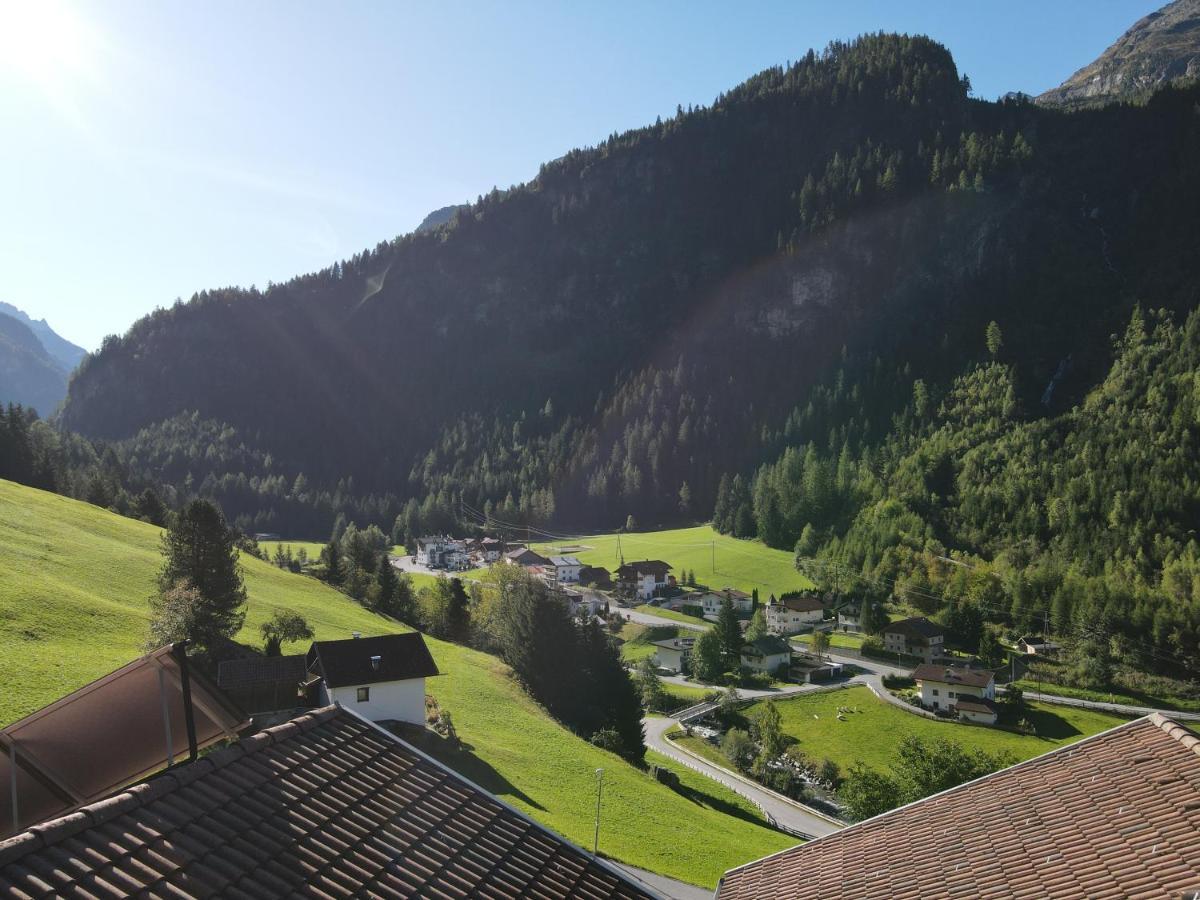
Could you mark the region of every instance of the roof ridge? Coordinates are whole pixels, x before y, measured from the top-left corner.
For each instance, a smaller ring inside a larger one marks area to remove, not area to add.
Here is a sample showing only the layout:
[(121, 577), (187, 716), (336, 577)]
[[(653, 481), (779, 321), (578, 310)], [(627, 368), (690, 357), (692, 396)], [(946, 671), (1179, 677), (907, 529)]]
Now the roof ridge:
[(1175, 720), (1159, 712), (1155, 712), (1145, 718), (1187, 749), (1200, 756), (1200, 737)]
[(0, 866), (6, 865), (34, 851), (57, 844), (88, 828), (93, 827), (175, 791), (227, 765), (234, 760), (309, 730), (339, 714), (341, 710), (336, 704), (304, 713), (288, 721), (245, 737), (195, 760), (163, 770), (136, 784), (63, 814), (32, 825), (0, 842)]

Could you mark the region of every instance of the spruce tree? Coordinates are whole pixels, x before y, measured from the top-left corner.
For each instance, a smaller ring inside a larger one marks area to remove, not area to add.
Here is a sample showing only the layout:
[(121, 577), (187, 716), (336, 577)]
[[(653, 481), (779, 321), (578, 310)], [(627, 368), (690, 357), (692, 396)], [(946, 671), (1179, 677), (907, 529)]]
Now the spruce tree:
[(738, 671), (740, 667), (740, 652), (743, 642), (743, 638), (739, 620), (731, 599), (727, 596), (722, 602), (715, 627), (720, 639), (723, 659), (726, 671)]
[(220, 510), (208, 500), (196, 499), (181, 510), (163, 536), (162, 545), (165, 559), (158, 578), (159, 595), (151, 601), (155, 617), (165, 612), (163, 598), (181, 586), (195, 592), (197, 598), (190, 613), (186, 637), (202, 650), (213, 650), (224, 640), (232, 639), (244, 623), (246, 595), (233, 531), (226, 523)]

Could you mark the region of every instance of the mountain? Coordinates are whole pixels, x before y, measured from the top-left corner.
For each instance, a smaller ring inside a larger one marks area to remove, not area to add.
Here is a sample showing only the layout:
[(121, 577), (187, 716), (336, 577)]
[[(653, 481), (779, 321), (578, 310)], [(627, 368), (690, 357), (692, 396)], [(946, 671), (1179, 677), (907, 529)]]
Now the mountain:
[(723, 476), (751, 472), (789, 443), (841, 444), (848, 421), (803, 418), (814, 391), (859, 359), (889, 375), (854, 424), (864, 441), (881, 441), (916, 379), (941, 385), (977, 356), (986, 324), (998, 319), (1030, 409), (1068, 356), (1072, 362), (1054, 390), (1054, 404), (1074, 404), (1108, 370), (1112, 342), (1136, 302), (1183, 311), (1196, 304), (1197, 264), (1192, 237), (1200, 225), (1200, 141), (1194, 88), (1162, 91), (1144, 105), (1065, 113), (1017, 99), (996, 104), (971, 100), (948, 51), (927, 38), (875, 34), (761, 73), (712, 102), (544, 164), (532, 182), (488, 195), (435, 232), (399, 236), (320, 272), (260, 291), (217, 290), (152, 314), (80, 365), (63, 412), (65, 427), (112, 443), (127, 465), (171, 474), (173, 486), (216, 496), (244, 527), (324, 536), (339, 512), (388, 526), (407, 502), (412, 527), (452, 527), (461, 502), (504, 518), (566, 530), (677, 522), (709, 515)]
[(1073, 107), (1114, 100), (1136, 98), (1173, 80), (1200, 77), (1200, 0), (1175, 0), (1138, 21), (1098, 58), (1077, 72), (1059, 86), (1040, 95), (1036, 102), (1047, 105)]
[(66, 375), (70, 374), (86, 354), (85, 350), (57, 334), (44, 319), (35, 320), (13, 305), (0, 301), (0, 314), (8, 315), (27, 325), (36, 336), (49, 355), (55, 359)]
[(433, 211), (425, 217), (415, 230), (419, 233), (429, 232), (450, 221), (458, 211), (469, 209), (469, 206), (460, 204), (443, 207)]
[(16, 318), (0, 312), (0, 404), (15, 403), (34, 408), (42, 415), (50, 415), (67, 395), (67, 376), (59, 362), (50, 355), (30, 327)]

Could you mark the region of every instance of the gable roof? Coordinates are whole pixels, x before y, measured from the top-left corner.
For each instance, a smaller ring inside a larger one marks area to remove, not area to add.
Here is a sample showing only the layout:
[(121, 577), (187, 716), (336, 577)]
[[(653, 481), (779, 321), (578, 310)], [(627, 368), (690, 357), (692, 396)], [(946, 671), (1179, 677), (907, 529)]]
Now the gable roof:
[(551, 561), (543, 556), (525, 547), (521, 547), (510, 551), (505, 554), (505, 558), (515, 563), (522, 565), (543, 565), (547, 564)]
[(553, 556), (549, 558), (549, 562), (556, 567), (564, 567), (581, 566), (580, 562), (576, 557), (570, 556)]
[(822, 611), (825, 607), (824, 601), (819, 596), (798, 596), (796, 597), (789, 597), (776, 601), (776, 606), (781, 606), (793, 612), (807, 612)]
[(0, 843), (0, 895), (45, 897), (67, 895), (326, 896), (648, 897), (654, 895), (610, 865), (590, 856), (393, 735), (335, 705), (259, 733), (113, 796)]
[(998, 709), (996, 704), (992, 701), (984, 697), (966, 696), (959, 696), (955, 700), (951, 707), (959, 711), (981, 712), (986, 713), (998, 714)]
[(959, 666), (948, 666), (928, 664), (923, 664), (914, 669), (911, 677), (917, 681), (985, 688), (995, 679), (992, 671), (980, 669), (971, 669)]
[[(355, 685), (365, 685), (440, 675), (420, 632), (361, 638), (314, 642), (309, 651), (307, 659), (309, 669), (321, 675), (328, 687), (333, 688)], [(378, 669), (371, 663), (374, 656), (380, 657)]]
[(587, 583), (606, 584), (611, 582), (611, 573), (606, 568), (597, 566), (583, 566), (580, 571), (580, 582)]
[(298, 684), (306, 679), (307, 672), (306, 657), (302, 654), (293, 654), (274, 657), (255, 656), (237, 659), (224, 660), (219, 663), (217, 683), (221, 689), (228, 691), (265, 684), (280, 683)]
[(760, 657), (791, 653), (790, 645), (780, 637), (772, 635), (765, 635), (752, 642), (745, 644), (741, 650), (741, 654)]
[(943, 636), (943, 629), (925, 617), (914, 617), (896, 621), (884, 627), (883, 634), (894, 633), (925, 639)]
[(1169, 719), (1157, 714), (1126, 724), (807, 843), (726, 872), (717, 891), (721, 900), (805, 897), (836, 898), (1018, 897), (1023, 898), (1143, 897), (1181, 896), (1196, 887), (1200, 871), (1200, 830), (1194, 826), (1200, 806), (1200, 739)]
[(666, 562), (659, 560), (642, 560), (621, 565), (618, 570), (618, 576), (623, 579), (637, 576), (650, 575), (665, 577), (672, 567)]

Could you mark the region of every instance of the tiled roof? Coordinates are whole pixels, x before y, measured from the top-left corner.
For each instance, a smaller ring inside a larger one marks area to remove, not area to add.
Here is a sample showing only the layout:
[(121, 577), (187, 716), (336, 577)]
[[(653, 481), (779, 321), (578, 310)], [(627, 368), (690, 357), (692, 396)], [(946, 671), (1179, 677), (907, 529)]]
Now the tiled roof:
[(322, 897), (653, 897), (610, 865), (596, 860), (396, 738), (344, 709), (329, 707), (248, 738), (62, 818), (42, 824), (0, 844), (0, 895), (19, 897), (119, 897), (123, 896)]
[(970, 669), (959, 666), (951, 666), (928, 664), (923, 664), (914, 669), (911, 677), (915, 680), (921, 682), (928, 682), (984, 688), (993, 681), (994, 677), (992, 671), (977, 669)]
[[(308, 654), (309, 670), (320, 674), (330, 688), (379, 683), (436, 676), (439, 671), (420, 633), (412, 632), (364, 638), (313, 642)], [(377, 664), (372, 660), (378, 656)]]
[(719, 900), (771, 900), (775, 898), (1007, 898), (1159, 898), (1187, 896), (1200, 885), (1200, 738), (1157, 713), (866, 821), (836, 833), (726, 872), (718, 891)]
[(553, 556), (548, 559), (556, 567), (566, 567), (581, 566), (580, 562), (576, 557), (570, 556)]
[(938, 626), (925, 617), (913, 617), (891, 623), (883, 629), (883, 634), (894, 633), (921, 638), (941, 637), (944, 631)]
[(790, 654), (791, 650), (789, 643), (776, 635), (765, 635), (750, 643), (745, 644), (740, 651), (742, 655), (757, 657), (784, 654)]
[(996, 704), (992, 701), (983, 697), (963, 696), (959, 696), (952, 705), (952, 708), (961, 711), (988, 713), (996, 714), (998, 712)]
[(505, 558), (520, 565), (544, 565), (549, 563), (548, 559), (533, 551), (527, 548), (522, 547), (510, 551), (505, 554)]
[(645, 575), (653, 575), (657, 577), (665, 577), (672, 567), (667, 563), (660, 560), (644, 560), (625, 564), (619, 567), (618, 574), (623, 579)]
[(793, 612), (807, 612), (822, 611), (825, 607), (824, 601), (820, 597), (814, 596), (801, 596), (799, 597), (790, 597), (777, 601), (777, 604)]

